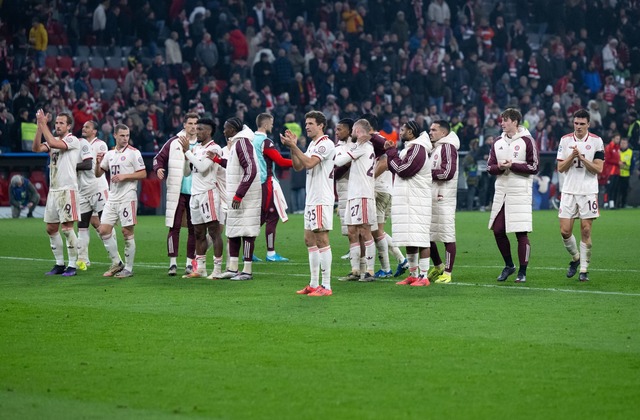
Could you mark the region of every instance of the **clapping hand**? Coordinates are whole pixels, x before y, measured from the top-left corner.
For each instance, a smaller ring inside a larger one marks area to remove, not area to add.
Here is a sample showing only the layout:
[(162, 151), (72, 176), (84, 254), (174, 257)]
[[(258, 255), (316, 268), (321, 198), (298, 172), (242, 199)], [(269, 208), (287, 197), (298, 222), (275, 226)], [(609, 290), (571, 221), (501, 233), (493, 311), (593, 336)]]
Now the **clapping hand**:
[(185, 152), (189, 150), (190, 149), (190, 145), (189, 141), (186, 136), (182, 135), (183, 136), (178, 136), (178, 140), (182, 148), (183, 152)]
[(296, 145), (298, 139), (296, 135), (292, 132), (290, 130), (286, 130), (285, 133), (280, 135), (281, 140), (283, 144), (284, 145), (289, 148), (290, 148)]

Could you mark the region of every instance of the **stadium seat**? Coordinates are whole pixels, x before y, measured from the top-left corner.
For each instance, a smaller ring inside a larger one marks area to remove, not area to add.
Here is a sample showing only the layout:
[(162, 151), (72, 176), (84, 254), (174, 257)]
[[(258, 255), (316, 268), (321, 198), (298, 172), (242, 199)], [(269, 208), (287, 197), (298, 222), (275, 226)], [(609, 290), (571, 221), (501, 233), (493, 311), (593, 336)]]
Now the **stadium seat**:
[(4, 177), (0, 178), (0, 206), (10, 206), (9, 191), (10, 181)]
[(107, 57), (106, 60), (106, 66), (111, 69), (117, 69), (121, 67), (122, 67), (122, 61), (121, 57), (111, 56), (113, 57)]
[(112, 98), (115, 91), (118, 86), (118, 84), (117, 80), (109, 78), (104, 78), (103, 80), (102, 78), (102, 83), (103, 95), (105, 100), (109, 100)]
[(65, 70), (70, 71), (73, 66), (74, 68), (74, 65), (72, 57), (66, 56), (61, 56), (59, 57), (58, 58), (58, 67), (61, 69)]
[(91, 84), (94, 90), (94, 91), (98, 91), (102, 89), (102, 83), (101, 79), (93, 79), (92, 77), (91, 82)]
[(71, 47), (68, 44), (67, 46), (65, 41), (64, 45), (59, 45), (58, 50), (59, 48), (59, 55), (64, 56), (71, 56), (73, 55)]
[(110, 68), (108, 67), (104, 69), (104, 71), (103, 75), (105, 79), (112, 79), (117, 80), (120, 76), (120, 68)]
[(47, 56), (45, 59), (45, 65), (47, 68), (51, 68), (55, 70), (58, 66), (58, 61), (57, 56)]
[(43, 171), (32, 171), (29, 179), (34, 186), (38, 192), (40, 196), (40, 205), (46, 205), (46, 201), (48, 192), (48, 186), (46, 176)]
[(58, 46), (56, 45), (49, 45), (47, 48), (46, 52), (47, 58), (50, 57), (57, 57), (59, 53)]
[(91, 79), (95, 79), (100, 80), (103, 78), (103, 69), (101, 68), (96, 67), (92, 67), (90, 71), (90, 75)]
[(94, 68), (99, 68), (101, 69), (105, 67), (105, 59), (100, 56), (94, 56), (92, 57), (91, 58), (91, 66)]
[(85, 60), (91, 55), (90, 48), (87, 46), (81, 45), (77, 47), (77, 56), (86, 58), (85, 59)]

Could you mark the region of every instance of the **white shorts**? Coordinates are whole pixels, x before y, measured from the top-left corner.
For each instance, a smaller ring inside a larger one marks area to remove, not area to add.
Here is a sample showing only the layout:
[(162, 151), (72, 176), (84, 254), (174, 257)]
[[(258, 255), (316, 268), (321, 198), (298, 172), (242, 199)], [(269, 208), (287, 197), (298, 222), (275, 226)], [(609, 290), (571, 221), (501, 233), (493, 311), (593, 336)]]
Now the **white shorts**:
[(392, 200), (392, 196), (388, 193), (380, 192), (376, 193), (375, 200), (376, 211), (377, 223), (382, 224), (386, 222), (386, 220), (390, 218), (391, 214)]
[(59, 191), (50, 191), (47, 198), (44, 217), (44, 222), (49, 223), (62, 223), (78, 221), (79, 219), (80, 211), (78, 199), (78, 194), (76, 190), (61, 190)]
[(219, 196), (212, 190), (206, 191), (208, 192), (196, 194), (191, 196), (190, 200), (191, 218), (192, 224), (197, 225), (218, 221), (221, 213), (221, 208)]
[(136, 215), (138, 204), (137, 199), (121, 202), (114, 202), (106, 201), (100, 221), (101, 224), (116, 225), (119, 220), (122, 227), (133, 226), (137, 224), (137, 219)]
[(84, 214), (90, 211), (93, 211), (93, 213), (98, 213), (102, 212), (107, 199), (108, 199), (108, 190), (104, 190), (90, 196), (80, 196), (80, 215)]
[(596, 193), (588, 195), (579, 195), (564, 193), (561, 196), (560, 206), (558, 213), (559, 218), (573, 219), (577, 218), (582, 219), (591, 219), (598, 218), (599, 216), (598, 198)]
[(304, 222), (304, 229), (312, 231), (328, 231), (332, 230), (333, 224), (333, 206), (329, 205), (305, 205)]
[(341, 234), (344, 236), (348, 235), (348, 228), (345, 222), (345, 214), (347, 203), (348, 200), (340, 198), (339, 197), (338, 204), (338, 215), (340, 220), (341, 226)]
[(368, 225), (375, 224), (375, 199), (359, 198), (349, 200), (345, 212), (345, 223), (347, 226), (360, 225)]

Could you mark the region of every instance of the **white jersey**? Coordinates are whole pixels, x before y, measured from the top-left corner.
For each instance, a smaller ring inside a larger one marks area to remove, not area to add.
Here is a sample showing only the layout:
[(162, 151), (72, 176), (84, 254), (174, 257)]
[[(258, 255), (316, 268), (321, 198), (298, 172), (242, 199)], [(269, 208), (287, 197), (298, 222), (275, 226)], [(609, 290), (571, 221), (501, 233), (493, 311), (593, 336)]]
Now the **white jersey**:
[[(220, 196), (222, 208), (226, 209), (228, 205), (227, 201), (226, 192), (226, 168), (221, 165), (217, 165), (216, 177), (217, 181), (218, 191)], [(220, 158), (228, 160), (231, 153), (231, 151), (228, 146), (224, 146), (226, 147), (221, 148), (220, 154)]]
[[(602, 139), (597, 135), (590, 133), (583, 139), (577, 139), (574, 133), (562, 136), (557, 154), (557, 161), (565, 161), (573, 151), (573, 147), (578, 147), (579, 152), (589, 161), (596, 159), (604, 159), (604, 147)], [(582, 195), (598, 193), (598, 183), (597, 174), (588, 171), (579, 159), (574, 159), (573, 164), (565, 174), (561, 192), (571, 194)]]
[(315, 156), (320, 159), (320, 163), (307, 171), (306, 184), (306, 206), (327, 205), (333, 205), (335, 201), (333, 176), (335, 147), (334, 143), (324, 134), (316, 140), (311, 142), (305, 154), (306, 156), (311, 157)]
[(374, 188), (375, 181), (374, 176), (374, 169), (376, 162), (374, 151), (372, 144), (368, 141), (363, 143), (352, 143), (349, 145), (341, 147), (336, 153), (335, 158), (335, 162), (336, 166), (343, 166), (350, 162), (349, 178), (347, 196), (348, 200), (363, 198), (373, 199), (375, 195)]
[[(390, 171), (386, 170), (375, 179), (375, 193), (384, 193), (391, 194), (392, 192), (393, 177)], [(376, 159), (376, 166), (380, 160)]]
[[(105, 171), (109, 171), (112, 177), (119, 174), (132, 174), (146, 169), (140, 151), (129, 145), (121, 151), (114, 149), (107, 152), (99, 166)], [(128, 201), (137, 199), (137, 189), (138, 181), (111, 182), (108, 201), (112, 203)]]
[(51, 148), (50, 151), (50, 191), (74, 190), (78, 190), (78, 179), (76, 170), (76, 166), (79, 160), (79, 154), (81, 151), (80, 142), (75, 136), (68, 134), (60, 140), (67, 144), (67, 150)]
[(186, 152), (185, 156), (192, 168), (192, 176), (191, 193), (192, 195), (204, 193), (216, 189), (217, 183), (217, 174), (219, 165), (207, 157), (207, 150), (220, 155), (222, 152), (221, 147), (211, 140), (206, 146), (202, 146), (199, 142), (193, 149)]
[(80, 139), (81, 147), (81, 157), (78, 162), (85, 160), (85, 142), (88, 149), (90, 156), (93, 160), (91, 170), (78, 171), (79, 194), (83, 197), (90, 197), (102, 191), (108, 190), (108, 185), (105, 174), (97, 178), (95, 175), (95, 168), (97, 159), (97, 155), (99, 152), (106, 153), (108, 149), (106, 143), (96, 137), (91, 143), (84, 139)]

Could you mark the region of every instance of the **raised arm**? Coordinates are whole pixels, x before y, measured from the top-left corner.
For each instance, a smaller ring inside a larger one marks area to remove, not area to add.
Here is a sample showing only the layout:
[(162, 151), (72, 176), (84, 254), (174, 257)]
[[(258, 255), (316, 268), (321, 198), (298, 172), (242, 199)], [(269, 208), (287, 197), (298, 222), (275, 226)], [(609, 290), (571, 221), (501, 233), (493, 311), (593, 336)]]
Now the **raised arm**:
[(293, 168), (297, 171), (304, 169), (311, 169), (321, 162), (320, 158), (316, 156), (307, 156), (301, 151), (297, 145), (297, 136), (289, 130), (286, 130), (285, 134), (281, 136), (282, 143), (291, 150)]
[[(38, 110), (36, 114), (38, 128), (41, 132), (45, 139), (47, 143), (48, 147), (63, 150), (67, 150), (69, 146), (65, 142), (55, 137), (50, 130), (47, 124), (48, 123), (47, 118), (43, 110)], [(34, 142), (34, 149), (35, 147), (35, 140)]]

